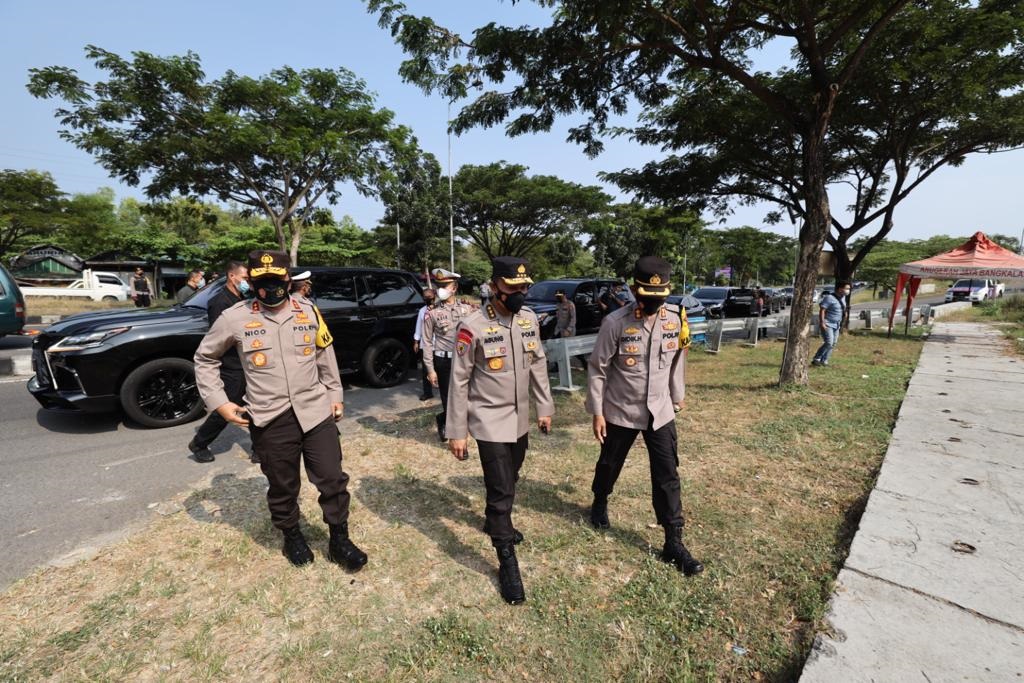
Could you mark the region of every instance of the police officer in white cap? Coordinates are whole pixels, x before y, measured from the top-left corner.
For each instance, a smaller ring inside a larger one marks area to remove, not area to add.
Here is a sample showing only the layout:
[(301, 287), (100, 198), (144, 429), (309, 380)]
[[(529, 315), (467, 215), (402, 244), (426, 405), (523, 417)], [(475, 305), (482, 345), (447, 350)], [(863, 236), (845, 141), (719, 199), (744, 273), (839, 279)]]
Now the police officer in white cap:
[(447, 416), (448, 392), (453, 357), (455, 349), (455, 339), (456, 329), (460, 322), (477, 309), (456, 300), (459, 274), (442, 268), (432, 270), (432, 276), (437, 286), (437, 304), (424, 314), (421, 345), (428, 379), (432, 385), (438, 387), (441, 398), (442, 412), (436, 416), (437, 430), (441, 442), (446, 440), (444, 429)]

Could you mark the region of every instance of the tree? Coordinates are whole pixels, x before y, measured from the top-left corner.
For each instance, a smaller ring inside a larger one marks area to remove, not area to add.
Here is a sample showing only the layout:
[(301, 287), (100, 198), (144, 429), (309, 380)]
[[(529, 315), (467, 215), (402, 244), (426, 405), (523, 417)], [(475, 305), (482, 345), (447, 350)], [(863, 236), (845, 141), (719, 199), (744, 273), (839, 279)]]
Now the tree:
[[(633, 100), (649, 112), (669, 103), (679, 104), (679, 113), (699, 120), (700, 92), (728, 82), (756, 103), (756, 117), (771, 121), (796, 141), (799, 154), (798, 189), (803, 211), (795, 286), (795, 299), (780, 377), (780, 383), (807, 383), (810, 301), (817, 275), (819, 255), (830, 228), (826, 137), (840, 98), (878, 38), (910, 0), (751, 2), (742, 0), (697, 2), (640, 0), (550, 0), (552, 23), (542, 28), (489, 25), (476, 29), (470, 41), (427, 18), (412, 16), (398, 0), (366, 0), (411, 57), (400, 67), (403, 77), (455, 100), (515, 76), (514, 83), (501, 90), (487, 89), (461, 110), (451, 126), (458, 132), (478, 125), (489, 126), (508, 120), (505, 131), (510, 135), (549, 130), (558, 116), (581, 112), (586, 120), (570, 129), (569, 139), (581, 143), (588, 154), (597, 154), (612, 117), (624, 114)], [(795, 64), (771, 73), (751, 69), (750, 54), (773, 40), (793, 44)], [(732, 124), (728, 118), (711, 122), (720, 132)], [(733, 138), (723, 132), (717, 137), (727, 142)]]
[(64, 196), (49, 173), (32, 170), (21, 171), (6, 169), (0, 172), (0, 257), (7, 258), (35, 243), (49, 240), (63, 220)]
[(742, 286), (755, 280), (759, 282), (771, 282), (786, 281), (788, 274), (792, 272), (795, 243), (793, 239), (747, 226), (712, 232), (717, 240), (720, 253), (724, 263), (732, 266), (732, 281)]
[(39, 98), (60, 98), (67, 104), (55, 112), (63, 127), (60, 136), (92, 154), (111, 175), (132, 186), (144, 182), (147, 195), (153, 199), (173, 195), (212, 196), (261, 212), (271, 220), (279, 248), (290, 252), (294, 264), (307, 220), (321, 199), (333, 205), (340, 200), (342, 183), (350, 182), (364, 196), (376, 193), (395, 157), (416, 153), (407, 129), (392, 123), (392, 111), (377, 109), (365, 83), (345, 68), (297, 70), (285, 66), (257, 79), (228, 72), (222, 78), (207, 82), (195, 53), (164, 58), (136, 51), (130, 60), (94, 46), (86, 46), (86, 56), (109, 78), (91, 84), (81, 79), (73, 69), (56, 66), (30, 70), (29, 92)]
[(690, 210), (674, 210), (664, 207), (655, 207), (632, 203), (615, 205), (607, 219), (595, 222), (590, 234), (589, 246), (594, 250), (595, 260), (610, 269), (615, 275), (624, 276), (631, 274), (637, 257), (656, 253), (681, 268), (684, 258), (697, 255), (699, 238), (705, 226), (697, 214)]
[(574, 237), (587, 232), (592, 221), (608, 209), (611, 198), (595, 186), (585, 186), (565, 181), (553, 176), (527, 176), (525, 166), (498, 162), (484, 166), (464, 165), (454, 177), (453, 211), (455, 224), (460, 234), (478, 246), (489, 260), (497, 256), (527, 256), (543, 241), (569, 235)]
[(431, 263), (443, 261), (448, 254), (449, 212), (449, 200), (447, 179), (442, 176), (440, 165), (432, 154), (424, 154), (420, 157), (408, 160), (394, 168), (393, 181), (381, 189), (381, 198), (385, 206), (385, 214), (381, 221), (381, 229), (386, 225), (396, 233), (391, 244), (397, 243), (397, 231), (401, 231), (401, 247), (396, 252), (398, 263), (388, 263), (413, 270), (428, 270)]

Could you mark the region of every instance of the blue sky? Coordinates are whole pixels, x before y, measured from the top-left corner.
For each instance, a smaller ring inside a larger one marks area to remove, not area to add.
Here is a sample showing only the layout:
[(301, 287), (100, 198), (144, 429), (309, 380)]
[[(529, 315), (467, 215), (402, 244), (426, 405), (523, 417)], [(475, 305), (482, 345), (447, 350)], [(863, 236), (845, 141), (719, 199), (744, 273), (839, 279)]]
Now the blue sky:
[[(380, 29), (359, 0), (312, 0), (296, 4), (260, 0), (221, 2), (182, 0), (173, 3), (108, 0), (90, 3), (66, 1), (39, 2), (0, 0), (0, 25), (6, 27), (0, 57), (0, 168), (49, 170), (65, 192), (90, 192), (102, 186), (112, 186), (119, 196), (142, 196), (142, 190), (117, 184), (86, 154), (57, 137), (58, 125), (53, 116), (55, 102), (32, 99), (25, 89), (28, 68), (52, 65), (72, 66), (88, 80), (97, 75), (84, 59), (83, 47), (90, 43), (125, 56), (135, 50), (167, 55), (196, 51), (209, 78), (217, 78), (227, 69), (258, 76), (285, 64), (298, 68), (345, 66), (365, 80), (378, 97), (378, 105), (394, 110), (397, 121), (413, 128), (422, 146), (447, 165), (447, 105), (441, 97), (424, 95), (417, 87), (403, 83), (396, 73), (403, 56), (386, 31)], [(1021, 187), (1024, 180), (1024, 151), (972, 158), (960, 168), (940, 171), (903, 203), (896, 216), (895, 239), (921, 238), (940, 233), (968, 235), (979, 229), (1019, 236), (1024, 222)], [(598, 171), (640, 166), (657, 154), (624, 141), (610, 141), (605, 153), (591, 161), (564, 138), (569, 123), (561, 120), (550, 133), (508, 139), (500, 128), (473, 131), (453, 139), (452, 161), (455, 171), (462, 164), (503, 160), (528, 166), (531, 173), (556, 175), (575, 182), (595, 184)], [(434, 16), (441, 23), (463, 31), (491, 21), (516, 24), (536, 23), (544, 15), (533, 3), (492, 0), (408, 0), (411, 10)], [(349, 214), (364, 228), (373, 228), (384, 211), (378, 203), (349, 191), (333, 209), (336, 215)], [(724, 225), (763, 225), (764, 207), (738, 207)], [(844, 201), (835, 197), (832, 209), (838, 214)], [(785, 224), (774, 229), (792, 235), (791, 225)]]

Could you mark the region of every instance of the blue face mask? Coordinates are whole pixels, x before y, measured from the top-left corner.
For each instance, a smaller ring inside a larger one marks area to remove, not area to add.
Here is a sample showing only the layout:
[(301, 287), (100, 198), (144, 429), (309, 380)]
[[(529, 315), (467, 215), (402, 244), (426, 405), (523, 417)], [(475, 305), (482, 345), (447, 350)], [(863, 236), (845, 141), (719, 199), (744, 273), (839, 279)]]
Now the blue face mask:
[(238, 286), (239, 291), (242, 297), (248, 297), (251, 291), (251, 286), (247, 280), (242, 280)]

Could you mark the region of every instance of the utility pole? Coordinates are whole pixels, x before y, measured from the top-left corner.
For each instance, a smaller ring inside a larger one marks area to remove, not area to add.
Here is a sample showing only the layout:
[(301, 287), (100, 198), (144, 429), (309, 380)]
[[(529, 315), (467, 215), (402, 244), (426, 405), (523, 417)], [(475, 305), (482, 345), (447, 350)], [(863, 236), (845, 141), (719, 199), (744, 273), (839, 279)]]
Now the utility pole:
[(401, 269), (401, 258), (400, 251), (401, 247), (400, 230), (400, 223), (396, 222), (396, 264), (397, 268)]
[(450, 239), (450, 270), (455, 273), (454, 262), (454, 228), (453, 205), (452, 157), (451, 115), (451, 100), (448, 104), (448, 172), (449, 196), (449, 217)]

